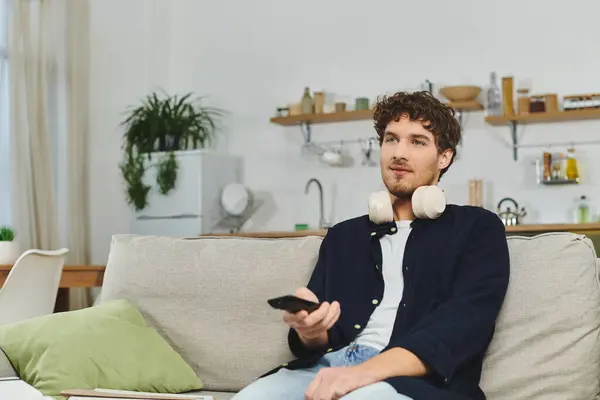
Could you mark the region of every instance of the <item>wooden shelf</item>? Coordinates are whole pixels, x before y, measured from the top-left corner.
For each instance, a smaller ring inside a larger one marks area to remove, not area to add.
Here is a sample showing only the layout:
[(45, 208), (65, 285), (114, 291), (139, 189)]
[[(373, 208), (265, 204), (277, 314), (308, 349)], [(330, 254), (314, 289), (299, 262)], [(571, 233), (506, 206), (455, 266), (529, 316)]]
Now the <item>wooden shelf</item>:
[[(343, 122), (365, 120), (369, 120), (373, 118), (373, 110), (369, 109), (369, 110), (350, 111), (318, 114), (304, 114), (281, 117), (274, 117), (270, 119), (270, 122), (284, 126), (295, 126), (304, 123), (317, 124)], [(484, 109), (483, 105), (476, 101), (468, 101), (466, 102), (449, 102), (448, 105), (449, 105), (458, 111), (479, 111)]]
[(578, 184), (581, 182), (577, 179), (558, 179), (556, 180), (540, 180), (539, 184), (540, 183), (544, 185), (550, 185), (548, 186), (557, 185), (565, 185)]
[(539, 224), (508, 226), (505, 228), (508, 233), (533, 233), (556, 232), (571, 232), (575, 233), (592, 231), (596, 231), (600, 230), (600, 223), (588, 223), (584, 224)]
[(465, 101), (463, 102), (449, 102), (448, 105), (458, 111), (480, 111), (484, 109), (484, 106), (480, 103), (476, 101)]
[(373, 115), (373, 110), (361, 110), (357, 111), (351, 111), (317, 114), (305, 114), (281, 117), (274, 117), (270, 119), (270, 122), (284, 126), (292, 126), (299, 125), (303, 123), (319, 124), (351, 121), (366, 120), (372, 119)]
[(518, 141), (516, 129), (518, 124), (527, 124), (548, 123), (574, 121), (600, 119), (600, 108), (595, 109), (587, 109), (564, 111), (552, 112), (534, 113), (509, 116), (489, 116), (485, 117), (485, 122), (490, 125), (497, 126), (510, 126), (511, 130), (511, 136), (513, 148), (513, 159), (515, 162), (518, 158)]
[(546, 123), (572, 121), (594, 119), (600, 119), (600, 109), (584, 109), (578, 110), (526, 114), (510, 116), (489, 116), (484, 119), (488, 124), (496, 126), (507, 125), (510, 123), (524, 124), (541, 123)]

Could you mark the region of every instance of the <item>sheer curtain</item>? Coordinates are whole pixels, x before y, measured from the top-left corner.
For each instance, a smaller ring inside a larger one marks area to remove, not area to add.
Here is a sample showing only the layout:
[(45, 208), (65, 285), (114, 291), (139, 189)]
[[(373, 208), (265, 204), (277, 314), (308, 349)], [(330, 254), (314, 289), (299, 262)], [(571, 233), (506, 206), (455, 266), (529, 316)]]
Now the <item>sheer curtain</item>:
[(8, 19), (8, 0), (0, 0), (0, 225), (8, 225), (12, 223), (11, 213), (10, 172), (10, 163), (9, 122), (8, 117), (9, 113), (8, 106), (8, 62), (7, 41)]
[(10, 167), (11, 179), (12, 217), (16, 233), (16, 239), (22, 251), (32, 248), (48, 250), (57, 248), (59, 240), (56, 205), (55, 170), (53, 163), (52, 140), (49, 123), (52, 118), (48, 110), (55, 101), (50, 98), (56, 61), (55, 46), (57, 42), (56, 27), (58, 23), (54, 17), (55, 1), (38, 0), (10, 1), (10, 19), (8, 39), (8, 54), (10, 125), (10, 149), (12, 158)]

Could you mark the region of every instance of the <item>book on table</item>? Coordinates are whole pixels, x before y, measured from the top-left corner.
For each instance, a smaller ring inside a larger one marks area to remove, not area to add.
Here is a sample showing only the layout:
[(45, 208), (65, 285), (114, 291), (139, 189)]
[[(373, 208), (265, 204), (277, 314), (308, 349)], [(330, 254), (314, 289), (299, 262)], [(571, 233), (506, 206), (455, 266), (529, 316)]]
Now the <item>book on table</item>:
[(85, 389), (74, 389), (62, 391), (60, 395), (71, 400), (154, 400), (214, 400), (213, 396), (206, 395), (182, 394), (176, 394), (156, 393), (116, 390), (98, 388), (93, 390)]

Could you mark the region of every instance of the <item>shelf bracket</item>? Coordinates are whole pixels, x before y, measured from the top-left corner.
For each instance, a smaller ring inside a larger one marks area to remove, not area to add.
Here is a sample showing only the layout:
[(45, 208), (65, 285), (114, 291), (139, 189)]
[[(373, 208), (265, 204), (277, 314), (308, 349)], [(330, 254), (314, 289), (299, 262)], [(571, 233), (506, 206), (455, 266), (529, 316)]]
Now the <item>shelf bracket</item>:
[(463, 128), (463, 112), (460, 110), (456, 110), (456, 111), (455, 115), (458, 121), (459, 125), (461, 129), (462, 132)]
[(311, 130), (311, 126), (309, 122), (304, 121), (302, 122), (301, 123), (301, 128), (305, 142), (305, 144), (307, 144), (311, 143), (312, 135)]
[(512, 140), (513, 156), (513, 160), (517, 162), (518, 156), (518, 151), (517, 126), (517, 122), (515, 121), (510, 121), (511, 135)]

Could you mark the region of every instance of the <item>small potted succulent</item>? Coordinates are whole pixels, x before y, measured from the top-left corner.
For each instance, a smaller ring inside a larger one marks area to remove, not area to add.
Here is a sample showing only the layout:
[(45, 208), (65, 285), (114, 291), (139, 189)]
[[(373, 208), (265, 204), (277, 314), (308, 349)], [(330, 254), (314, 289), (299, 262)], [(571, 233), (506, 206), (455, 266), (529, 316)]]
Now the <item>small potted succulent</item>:
[(15, 240), (15, 236), (14, 229), (9, 226), (0, 226), (0, 265), (5, 264), (12, 264), (18, 259), (19, 253), (17, 242)]

